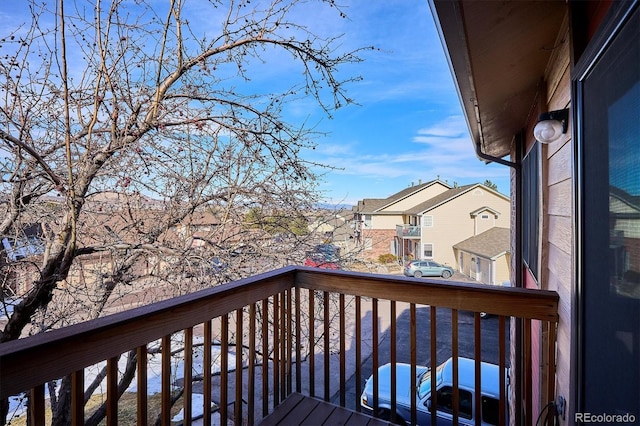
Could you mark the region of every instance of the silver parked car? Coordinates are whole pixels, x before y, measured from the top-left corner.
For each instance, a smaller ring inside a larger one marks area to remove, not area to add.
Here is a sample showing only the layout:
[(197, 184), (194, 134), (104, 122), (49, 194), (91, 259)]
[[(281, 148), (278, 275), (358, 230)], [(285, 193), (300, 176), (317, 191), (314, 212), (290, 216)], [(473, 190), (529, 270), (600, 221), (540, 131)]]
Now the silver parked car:
[[(458, 357), (458, 388), (459, 392), (458, 425), (475, 425), (478, 417), (481, 425), (497, 425), (499, 421), (499, 399), (500, 395), (499, 376), (499, 365), (481, 362), (481, 407), (476, 406), (474, 395), (475, 391), (475, 360)], [(453, 357), (449, 359), (436, 368), (436, 413), (438, 425), (453, 425)], [(408, 424), (411, 419), (411, 365), (402, 363), (396, 363), (396, 421), (401, 424)], [(432, 405), (430, 368), (423, 366), (416, 366), (416, 401), (418, 425), (430, 425)], [(383, 419), (390, 419), (391, 399), (391, 364), (386, 364), (378, 368), (378, 416)], [(370, 414), (373, 409), (373, 376), (369, 376), (361, 396), (361, 406)]]
[(404, 270), (404, 275), (416, 277), (418, 278), (424, 276), (432, 276), (441, 277), (446, 279), (451, 277), (454, 273), (454, 270), (450, 266), (444, 265), (434, 261), (428, 260), (414, 260), (406, 263)]

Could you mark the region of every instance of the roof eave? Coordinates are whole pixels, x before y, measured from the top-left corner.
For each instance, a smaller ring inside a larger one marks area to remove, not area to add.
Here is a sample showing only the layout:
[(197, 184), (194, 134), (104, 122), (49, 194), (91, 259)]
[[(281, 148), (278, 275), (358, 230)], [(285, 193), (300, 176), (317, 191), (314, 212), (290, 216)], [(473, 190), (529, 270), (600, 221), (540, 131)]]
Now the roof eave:
[(479, 146), (481, 153), (500, 159), (510, 154), (512, 142), (516, 134), (526, 127), (532, 113), (532, 109), (560, 27), (566, 13), (566, 2), (562, 0), (504, 2), (480, 2), (469, 0), (429, 0), (430, 7), (446, 54), (466, 120), (474, 149)]

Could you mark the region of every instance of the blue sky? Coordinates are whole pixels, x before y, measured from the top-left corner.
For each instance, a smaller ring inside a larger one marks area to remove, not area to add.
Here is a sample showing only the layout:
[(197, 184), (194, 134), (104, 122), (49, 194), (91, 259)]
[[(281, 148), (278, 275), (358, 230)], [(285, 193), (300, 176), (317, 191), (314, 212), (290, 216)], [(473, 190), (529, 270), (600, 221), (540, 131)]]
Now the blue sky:
[(349, 93), (360, 105), (343, 108), (337, 111), (332, 120), (323, 120), (317, 128), (329, 134), (318, 140), (319, 146), (313, 154), (313, 159), (341, 168), (324, 176), (321, 188), (332, 202), (351, 204), (362, 198), (384, 198), (409, 186), (411, 182), (426, 181), (437, 178), (461, 185), (489, 180), (497, 184), (500, 192), (509, 195), (509, 171), (507, 167), (495, 164), (486, 164), (476, 158), (451, 74), (426, 0), (401, 0), (367, 1), (348, 1), (349, 6), (344, 8), (350, 20), (341, 24), (349, 45), (374, 45), (380, 49), (368, 56), (365, 62), (357, 66), (357, 72), (362, 75), (363, 81), (350, 87)]
[[(426, 0), (344, 0), (339, 2), (349, 19), (340, 19), (334, 10), (313, 2), (301, 4), (301, 9), (296, 9), (295, 22), (308, 25), (314, 32), (329, 35), (343, 34), (340, 49), (348, 50), (364, 46), (375, 46), (378, 50), (365, 52), (364, 62), (346, 67), (339, 75), (360, 75), (364, 80), (349, 85), (348, 94), (360, 105), (351, 105), (334, 112), (332, 120), (324, 117), (310, 99), (302, 99), (287, 107), (286, 120), (306, 123), (325, 135), (316, 139), (317, 149), (302, 153), (309, 160), (332, 166), (336, 170), (318, 170), (323, 174), (318, 187), (327, 202), (338, 204), (353, 204), (363, 198), (384, 198), (407, 187), (412, 183), (425, 182), (436, 178), (461, 185), (489, 180), (497, 184), (500, 192), (509, 195), (509, 171), (507, 167), (495, 164), (486, 164), (476, 158), (447, 62)], [(256, 65), (254, 84), (269, 84), (273, 87), (287, 83), (287, 73), (300, 72), (275, 55), (266, 63)], [(16, 23), (16, 17), (26, 12), (24, 3), (14, 2), (0, 6), (0, 23)], [(190, 16), (196, 26), (207, 31), (216, 29), (211, 23), (214, 17), (198, 15), (199, 0), (187, 0)], [(163, 0), (151, 0), (157, 8), (166, 8), (167, 2)]]

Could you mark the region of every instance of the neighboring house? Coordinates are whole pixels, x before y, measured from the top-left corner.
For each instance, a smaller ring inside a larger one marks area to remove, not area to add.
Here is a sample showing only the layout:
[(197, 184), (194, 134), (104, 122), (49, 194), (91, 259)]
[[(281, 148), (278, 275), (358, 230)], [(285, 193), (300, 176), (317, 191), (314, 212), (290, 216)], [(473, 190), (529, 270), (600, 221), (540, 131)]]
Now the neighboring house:
[(20, 230), (16, 235), (10, 236), (4, 236), (2, 239), (2, 247), (8, 261), (13, 262), (36, 255), (40, 255), (44, 253), (45, 249), (43, 228), (41, 224), (32, 224)]
[(310, 221), (308, 228), (309, 232), (320, 237), (321, 244), (332, 244), (340, 248), (343, 257), (351, 253), (357, 248), (354, 234), (352, 218), (348, 212), (340, 211), (322, 211)]
[(452, 188), (438, 179), (430, 182), (413, 186), (382, 200), (365, 199), (358, 203), (355, 216), (366, 257), (376, 259), (380, 254), (391, 253), (402, 259), (431, 259), (454, 266), (458, 263), (453, 249), (453, 245), (495, 226), (508, 227), (510, 218), (510, 203), (509, 198), (481, 184), (475, 184)]
[(354, 237), (356, 241), (363, 249), (365, 258), (376, 260), (379, 255), (390, 253), (402, 258), (403, 252), (399, 245), (397, 237), (398, 233), (397, 226), (412, 226), (411, 231), (408, 227), (404, 232), (410, 232), (413, 238), (417, 231), (416, 217), (410, 218), (404, 214), (404, 210), (423, 202), (449, 189), (450, 185), (438, 180), (425, 183), (420, 182), (415, 186), (412, 181), (411, 186), (384, 199), (364, 199), (359, 201), (357, 205), (353, 207), (354, 219)]
[[(29, 290), (31, 282), (38, 277), (38, 272), (37, 263), (41, 258), (45, 251), (44, 232), (43, 225), (37, 223), (29, 225), (12, 235), (3, 236), (1, 240), (2, 244), (1, 250), (2, 254), (0, 261), (0, 269), (2, 272), (0, 278), (2, 285), (0, 285), (0, 298), (18, 296)], [(26, 258), (30, 261), (23, 262)]]
[[(476, 154), (484, 160), (510, 166), (512, 181), (512, 274), (516, 286), (554, 290), (560, 296), (559, 323), (550, 340), (537, 322), (523, 323), (512, 328), (512, 400), (530, 401), (536, 413), (557, 407), (561, 424), (582, 423), (587, 413), (620, 417), (603, 417), (603, 422), (622, 422), (625, 417), (640, 420), (640, 202), (640, 3), (636, 1), (527, 1), (493, 2), (429, 0), (455, 80)], [(540, 386), (548, 353), (554, 353), (556, 361), (555, 389)], [(557, 119), (546, 123), (558, 137), (549, 139), (545, 133), (532, 134), (538, 121)], [(530, 349), (533, 359), (531, 366), (519, 365), (517, 353)], [(534, 341), (530, 347), (519, 346), (521, 333), (530, 333)], [(537, 418), (522, 419), (518, 411), (512, 420), (517, 424), (532, 424)]]
[(458, 262), (458, 271), (480, 282), (493, 285), (502, 285), (506, 282), (510, 282), (510, 228), (495, 227), (469, 238), (453, 246)]

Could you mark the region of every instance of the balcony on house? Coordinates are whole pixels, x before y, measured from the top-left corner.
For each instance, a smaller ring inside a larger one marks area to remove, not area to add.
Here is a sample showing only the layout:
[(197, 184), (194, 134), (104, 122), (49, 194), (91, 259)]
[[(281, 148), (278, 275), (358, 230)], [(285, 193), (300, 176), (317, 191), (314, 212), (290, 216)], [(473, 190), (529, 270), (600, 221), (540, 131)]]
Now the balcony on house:
[(419, 226), (405, 224), (403, 225), (396, 225), (396, 235), (401, 238), (421, 238), (421, 227)]
[[(507, 383), (505, 367), (509, 367), (508, 323), (515, 320), (523, 330), (520, 372), (512, 368), (508, 374), (519, 374), (526, 388), (531, 389), (531, 331), (533, 322), (548, 336), (543, 358), (547, 369), (540, 387), (546, 395), (554, 395), (555, 331), (559, 296), (555, 292), (451, 282), (298, 267), (289, 267), (57, 330), (0, 345), (0, 398), (19, 395), (28, 400), (28, 419), (33, 426), (47, 423), (47, 382), (70, 376), (71, 424), (81, 424), (93, 413), (85, 405), (85, 389), (96, 377), (91, 368), (103, 369), (107, 424), (116, 424), (122, 415), (125, 392), (134, 395), (126, 404), (134, 407), (135, 424), (175, 424), (176, 409), (181, 409), (181, 423), (190, 425), (192, 417), (201, 417), (198, 424), (210, 424), (213, 413), (221, 424), (277, 424), (272, 418), (297, 403), (296, 421), (307, 415), (340, 416), (340, 425), (364, 418), (359, 401), (366, 377), (373, 372), (374, 389), (377, 385), (377, 367), (385, 363), (409, 362), (413, 369), (425, 359), (430, 359), (431, 372), (443, 356), (441, 342), (447, 340), (450, 346), (445, 357), (467, 356), (476, 360), (476, 383), (480, 383), (479, 362), (488, 348), (495, 350), (501, 373), (501, 383)], [(539, 414), (533, 407), (531, 390), (514, 399), (504, 387), (500, 394), (500, 424), (507, 424), (507, 408), (523, 413), (524, 423), (532, 424)], [(481, 312), (490, 313), (497, 328), (498, 341), (485, 341)], [(129, 374), (134, 391), (118, 387), (118, 381)], [(462, 342), (462, 328), (467, 326), (473, 341)], [(458, 417), (458, 395), (454, 391), (452, 416)], [(372, 416), (383, 416), (374, 397)], [(405, 422), (416, 423), (416, 405), (412, 405), (412, 418)], [(151, 394), (160, 401), (155, 405), (150, 404)], [(397, 401), (392, 397), (391, 413)], [(400, 323), (407, 325), (400, 334)], [(411, 391), (415, 402), (416, 386)], [(370, 425), (377, 421), (367, 416)], [(157, 392), (151, 390), (157, 380)]]

